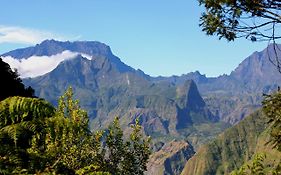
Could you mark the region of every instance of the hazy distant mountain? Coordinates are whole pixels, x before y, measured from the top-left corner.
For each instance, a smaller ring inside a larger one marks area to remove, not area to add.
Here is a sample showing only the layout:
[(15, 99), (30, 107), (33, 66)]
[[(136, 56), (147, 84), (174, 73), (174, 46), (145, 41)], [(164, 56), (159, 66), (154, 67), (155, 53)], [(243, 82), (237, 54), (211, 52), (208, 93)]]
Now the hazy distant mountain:
[[(238, 122), (242, 119), (256, 110), (261, 106), (262, 96), (263, 93), (269, 93), (273, 90), (277, 90), (277, 88), (281, 83), (281, 75), (273, 64), (269, 61), (269, 57), (275, 61), (276, 55), (271, 44), (269, 47), (260, 52), (255, 52), (240, 63), (238, 67), (228, 75), (224, 75), (217, 77), (209, 78), (199, 73), (198, 71), (189, 73), (181, 76), (163, 77), (158, 77), (154, 78), (154, 81), (159, 82), (167, 81), (176, 84), (181, 84), (185, 81), (190, 79), (194, 80), (207, 105), (214, 115), (218, 116), (220, 120), (234, 124)], [(277, 57), (281, 58), (281, 52), (277, 48)], [(281, 48), (281, 44), (277, 46)]]
[[(182, 75), (183, 76), (162, 77), (158, 77), (154, 78), (154, 81), (167, 81), (172, 82), (176, 84), (180, 84), (186, 80), (193, 79), (197, 85), (199, 90), (202, 94), (225, 93), (237, 94), (246, 93), (266, 93), (273, 89), (277, 89), (277, 86), (281, 84), (281, 75), (278, 71), (276, 67), (269, 61), (269, 58), (275, 60), (276, 56), (273, 49), (273, 45), (270, 45), (261, 52), (255, 52), (240, 63), (236, 69), (232, 71), (230, 75), (221, 75), (223, 76), (209, 78), (197, 71)], [(281, 56), (281, 51), (277, 49), (277, 57), (280, 58)], [(276, 46), (281, 48), (281, 45)]]

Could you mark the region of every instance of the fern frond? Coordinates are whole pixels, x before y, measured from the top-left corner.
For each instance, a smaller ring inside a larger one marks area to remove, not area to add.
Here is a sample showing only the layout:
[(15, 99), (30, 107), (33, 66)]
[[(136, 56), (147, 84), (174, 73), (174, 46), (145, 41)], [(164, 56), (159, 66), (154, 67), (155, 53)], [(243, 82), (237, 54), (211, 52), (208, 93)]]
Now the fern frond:
[(12, 124), (19, 123), (23, 121), (39, 120), (40, 119), (50, 117), (54, 115), (54, 111), (55, 111), (54, 107), (49, 103), (42, 99), (22, 97), (17, 96), (15, 97), (11, 97), (4, 100), (0, 102), (0, 128)]

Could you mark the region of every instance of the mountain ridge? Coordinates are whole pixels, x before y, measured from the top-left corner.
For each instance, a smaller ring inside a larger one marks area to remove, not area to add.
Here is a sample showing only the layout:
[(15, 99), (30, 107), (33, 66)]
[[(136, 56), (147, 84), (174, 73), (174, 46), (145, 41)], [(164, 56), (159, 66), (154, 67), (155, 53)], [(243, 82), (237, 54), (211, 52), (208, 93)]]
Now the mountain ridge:
[[(98, 42), (90, 42), (89, 46), (82, 47), (82, 45), (87, 45), (89, 42), (59, 42), (52, 40), (48, 40), (32, 48), (17, 50), (2, 55), (9, 56), (14, 56), (20, 59), (27, 55), (36, 55), (52, 54), (69, 49), (74, 52), (80, 53), (75, 58), (66, 60), (60, 63), (55, 69), (48, 73), (39, 77), (24, 79), (24, 83), (35, 88), (38, 96), (46, 99), (55, 105), (58, 97), (70, 86), (73, 88), (75, 97), (79, 99), (82, 107), (86, 109), (89, 113), (91, 124), (91, 129), (95, 130), (104, 128), (111, 123), (115, 116), (119, 116), (121, 125), (125, 130), (125, 134), (137, 117), (139, 118), (145, 134), (151, 135), (154, 140), (154, 145), (161, 145), (175, 139), (188, 141), (196, 151), (199, 146), (213, 138), (230, 126), (226, 123), (235, 124), (260, 107), (260, 102), (262, 98), (260, 91), (264, 92), (268, 92), (276, 87), (276, 83), (272, 86), (267, 87), (268, 81), (260, 85), (261, 78), (271, 78), (274, 73), (265, 73), (272, 68), (266, 61), (266, 54), (264, 51), (250, 56), (245, 60), (229, 75), (223, 75), (216, 78), (209, 78), (197, 71), (180, 76), (164, 77), (151, 77), (140, 70), (136, 70), (123, 62), (111, 52), (110, 47)], [(165, 160), (162, 160), (168, 169), (159, 168), (163, 171), (174, 173), (180, 172), (185, 161), (181, 161), (179, 165), (176, 162), (177, 169), (171, 172), (169, 167), (176, 165), (169, 160), (174, 160), (173, 155)], [(252, 78), (254, 74), (261, 71), (265, 74), (257, 74), (261, 77), (256, 78)], [(91, 55), (91, 59), (83, 58), (83, 54)], [(181, 152), (183, 148), (179, 148), (178, 155), (186, 155)], [(155, 146), (157, 151), (162, 148)], [(278, 76), (274, 81), (279, 82)], [(251, 71), (245, 70), (251, 67)], [(267, 66), (262, 70), (263, 65)], [(246, 77), (241, 75), (246, 73)], [(47, 47), (46, 51), (43, 47)], [(247, 81), (247, 77), (251, 78)], [(248, 82), (251, 84), (244, 84)]]
[[(25, 83), (35, 87), (38, 96), (45, 98), (55, 104), (58, 97), (68, 86), (72, 86), (76, 95), (81, 101), (81, 105), (88, 110), (92, 121), (92, 128), (96, 128), (105, 127), (116, 115), (120, 116), (124, 116), (123, 123), (125, 126), (134, 121), (135, 117), (140, 117), (145, 130), (146, 134), (157, 133), (164, 136), (166, 134), (179, 135), (178, 130), (191, 127), (194, 123), (199, 124), (204, 121), (211, 122), (218, 122), (218, 119), (209, 112), (195, 85), (192, 80), (188, 80), (181, 86), (176, 86), (168, 82), (161, 82), (159, 83), (151, 82), (149, 78), (141, 72), (132, 68), (120, 69), (121, 61), (116, 63), (111, 57), (116, 57), (110, 54), (104, 55), (98, 55), (93, 54), (91, 61), (80, 55), (73, 59), (62, 62), (52, 71), (42, 76), (24, 80)], [(75, 52), (81, 52), (81, 50), (71, 50)]]
[[(272, 55), (272, 45), (270, 45), (265, 49), (260, 52), (256, 51), (241, 62), (229, 75), (225, 74), (214, 77), (208, 77), (204, 74), (201, 74), (198, 70), (190, 73), (179, 75), (165, 76), (161, 76), (153, 77), (146, 74), (141, 70), (139, 69), (136, 70), (122, 62), (118, 57), (114, 56), (109, 46), (103, 43), (96, 41), (76, 41), (72, 42), (68, 41), (57, 41), (52, 39), (50, 40), (46, 40), (37, 45), (25, 48), (18, 49), (10, 51), (1, 55), (3, 57), (7, 56), (11, 56), (17, 59), (27, 58), (33, 56), (49, 56), (54, 55), (66, 50), (82, 53), (94, 56), (103, 56), (109, 58), (113, 63), (121, 65), (122, 69), (121, 70), (125, 71), (132, 70), (137, 71), (142, 74), (148, 78), (150, 78), (154, 81), (167, 81), (172, 82), (176, 84), (180, 84), (189, 79), (193, 79), (198, 86), (201, 93), (206, 93), (206, 91), (214, 91), (218, 89), (228, 89), (229, 91), (229, 87), (218, 86), (220, 87), (211, 87), (208, 89), (203, 85), (207, 83), (215, 84), (217, 86), (221, 84), (216, 81), (217, 79), (220, 82), (224, 81), (233, 83), (237, 83), (236, 79), (241, 79), (244, 81), (239, 83), (241, 87), (246, 88), (242, 84), (246, 82), (245, 78), (250, 77), (252, 78), (258, 75), (263, 76), (261, 71), (270, 72), (270, 75), (275, 75), (273, 74), (278, 72), (275, 70), (273, 65), (269, 62), (268, 53)], [(256, 72), (247, 72), (246, 65), (254, 67), (255, 62), (259, 67), (255, 69), (251, 68), (250, 70), (254, 70)], [(262, 70), (261, 66), (267, 66), (266, 70)], [(279, 82), (281, 78), (278, 78), (274, 80)], [(243, 75), (247, 73), (250, 75)], [(262, 86), (266, 86), (264, 83)], [(281, 47), (279, 44), (278, 47)], [(260, 68), (260, 72), (258, 71)]]
[[(272, 45), (260, 52), (255, 52), (239, 64), (237, 68), (228, 75), (223, 75), (216, 77), (207, 77), (198, 71), (188, 73), (180, 76), (162, 77), (151, 77), (140, 70), (136, 70), (122, 62), (119, 58), (113, 55), (109, 46), (99, 42), (93, 41), (86, 41), (66, 42), (51, 40), (47, 40), (33, 47), (29, 47), (25, 49), (19, 49), (5, 53), (1, 56), (12, 56), (18, 59), (33, 55), (49, 55), (58, 53), (64, 50), (69, 50), (75, 52), (84, 53), (96, 58), (101, 57), (113, 64), (107, 64), (109, 70), (114, 67), (120, 72), (127, 73), (131, 73), (141, 77), (147, 81), (159, 84), (167, 82), (179, 86), (185, 83), (185, 81), (192, 79), (196, 84), (200, 93), (213, 114), (222, 121), (232, 124), (236, 123), (261, 106), (262, 93), (267, 93), (277, 88), (281, 80), (281, 76), (277, 76), (277, 71), (269, 61), (269, 54), (273, 54)], [(220, 101), (227, 104), (233, 104), (232, 108), (218, 106), (213, 102)], [(104, 84), (104, 86), (119, 82), (126, 83), (130, 82), (127, 77), (110, 83)], [(96, 85), (96, 80), (92, 82)], [(106, 64), (101, 62), (98, 64)], [(29, 82), (28, 78), (25, 82)], [(225, 101), (220, 100), (225, 98)]]

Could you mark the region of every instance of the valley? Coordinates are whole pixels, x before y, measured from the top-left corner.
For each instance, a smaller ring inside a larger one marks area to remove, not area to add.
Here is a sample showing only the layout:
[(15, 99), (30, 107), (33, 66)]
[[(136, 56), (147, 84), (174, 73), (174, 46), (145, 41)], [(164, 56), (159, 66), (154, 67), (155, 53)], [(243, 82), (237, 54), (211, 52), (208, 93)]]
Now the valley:
[[(276, 91), (281, 82), (278, 72), (268, 60), (268, 53), (273, 54), (272, 45), (260, 52), (256, 52), (248, 57), (229, 75), (209, 78), (197, 71), (178, 76), (164, 77), (152, 77), (123, 63), (120, 59), (112, 53), (110, 47), (102, 43), (89, 41), (66, 42), (47, 40), (35, 46), (11, 51), (2, 55), (4, 61), (8, 57), (19, 60), (35, 56), (39, 57), (56, 55), (66, 51), (78, 53), (75, 57), (61, 62), (52, 71), (40, 76), (23, 79), (24, 84), (34, 88), (37, 96), (57, 105), (57, 100), (69, 86), (73, 88), (75, 98), (79, 99), (82, 108), (87, 110), (89, 117), (91, 130), (95, 131), (107, 128), (117, 115), (120, 119), (120, 123), (125, 133), (129, 133), (131, 124), (138, 118), (145, 134), (152, 137), (154, 151), (148, 164), (148, 174), (186, 174), (226, 174), (240, 167), (245, 160), (250, 160), (256, 152), (256, 143), (265, 141), (259, 141), (261, 133), (265, 131), (262, 115), (258, 112), (254, 113), (260, 108), (263, 95)], [(247, 157), (239, 157), (243, 152)]]

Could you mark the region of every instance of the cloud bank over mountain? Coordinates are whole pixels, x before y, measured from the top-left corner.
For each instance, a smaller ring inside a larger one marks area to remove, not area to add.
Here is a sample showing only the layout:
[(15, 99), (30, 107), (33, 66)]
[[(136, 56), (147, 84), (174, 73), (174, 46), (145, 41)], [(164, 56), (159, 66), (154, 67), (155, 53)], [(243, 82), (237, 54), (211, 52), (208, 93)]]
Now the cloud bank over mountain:
[(10, 56), (7, 56), (2, 58), (4, 62), (6, 62), (10, 65), (12, 69), (17, 69), (18, 73), (19, 73), (21, 78), (25, 78), (29, 77), (33, 78), (34, 77), (43, 75), (51, 71), (57, 67), (59, 63), (63, 61), (75, 58), (76, 56), (80, 54), (84, 57), (91, 60), (91, 56), (84, 54), (75, 52), (71, 52), (71, 51), (66, 50), (61, 53), (55, 55), (49, 56), (32, 56), (27, 58), (21, 59), (16, 59)]

